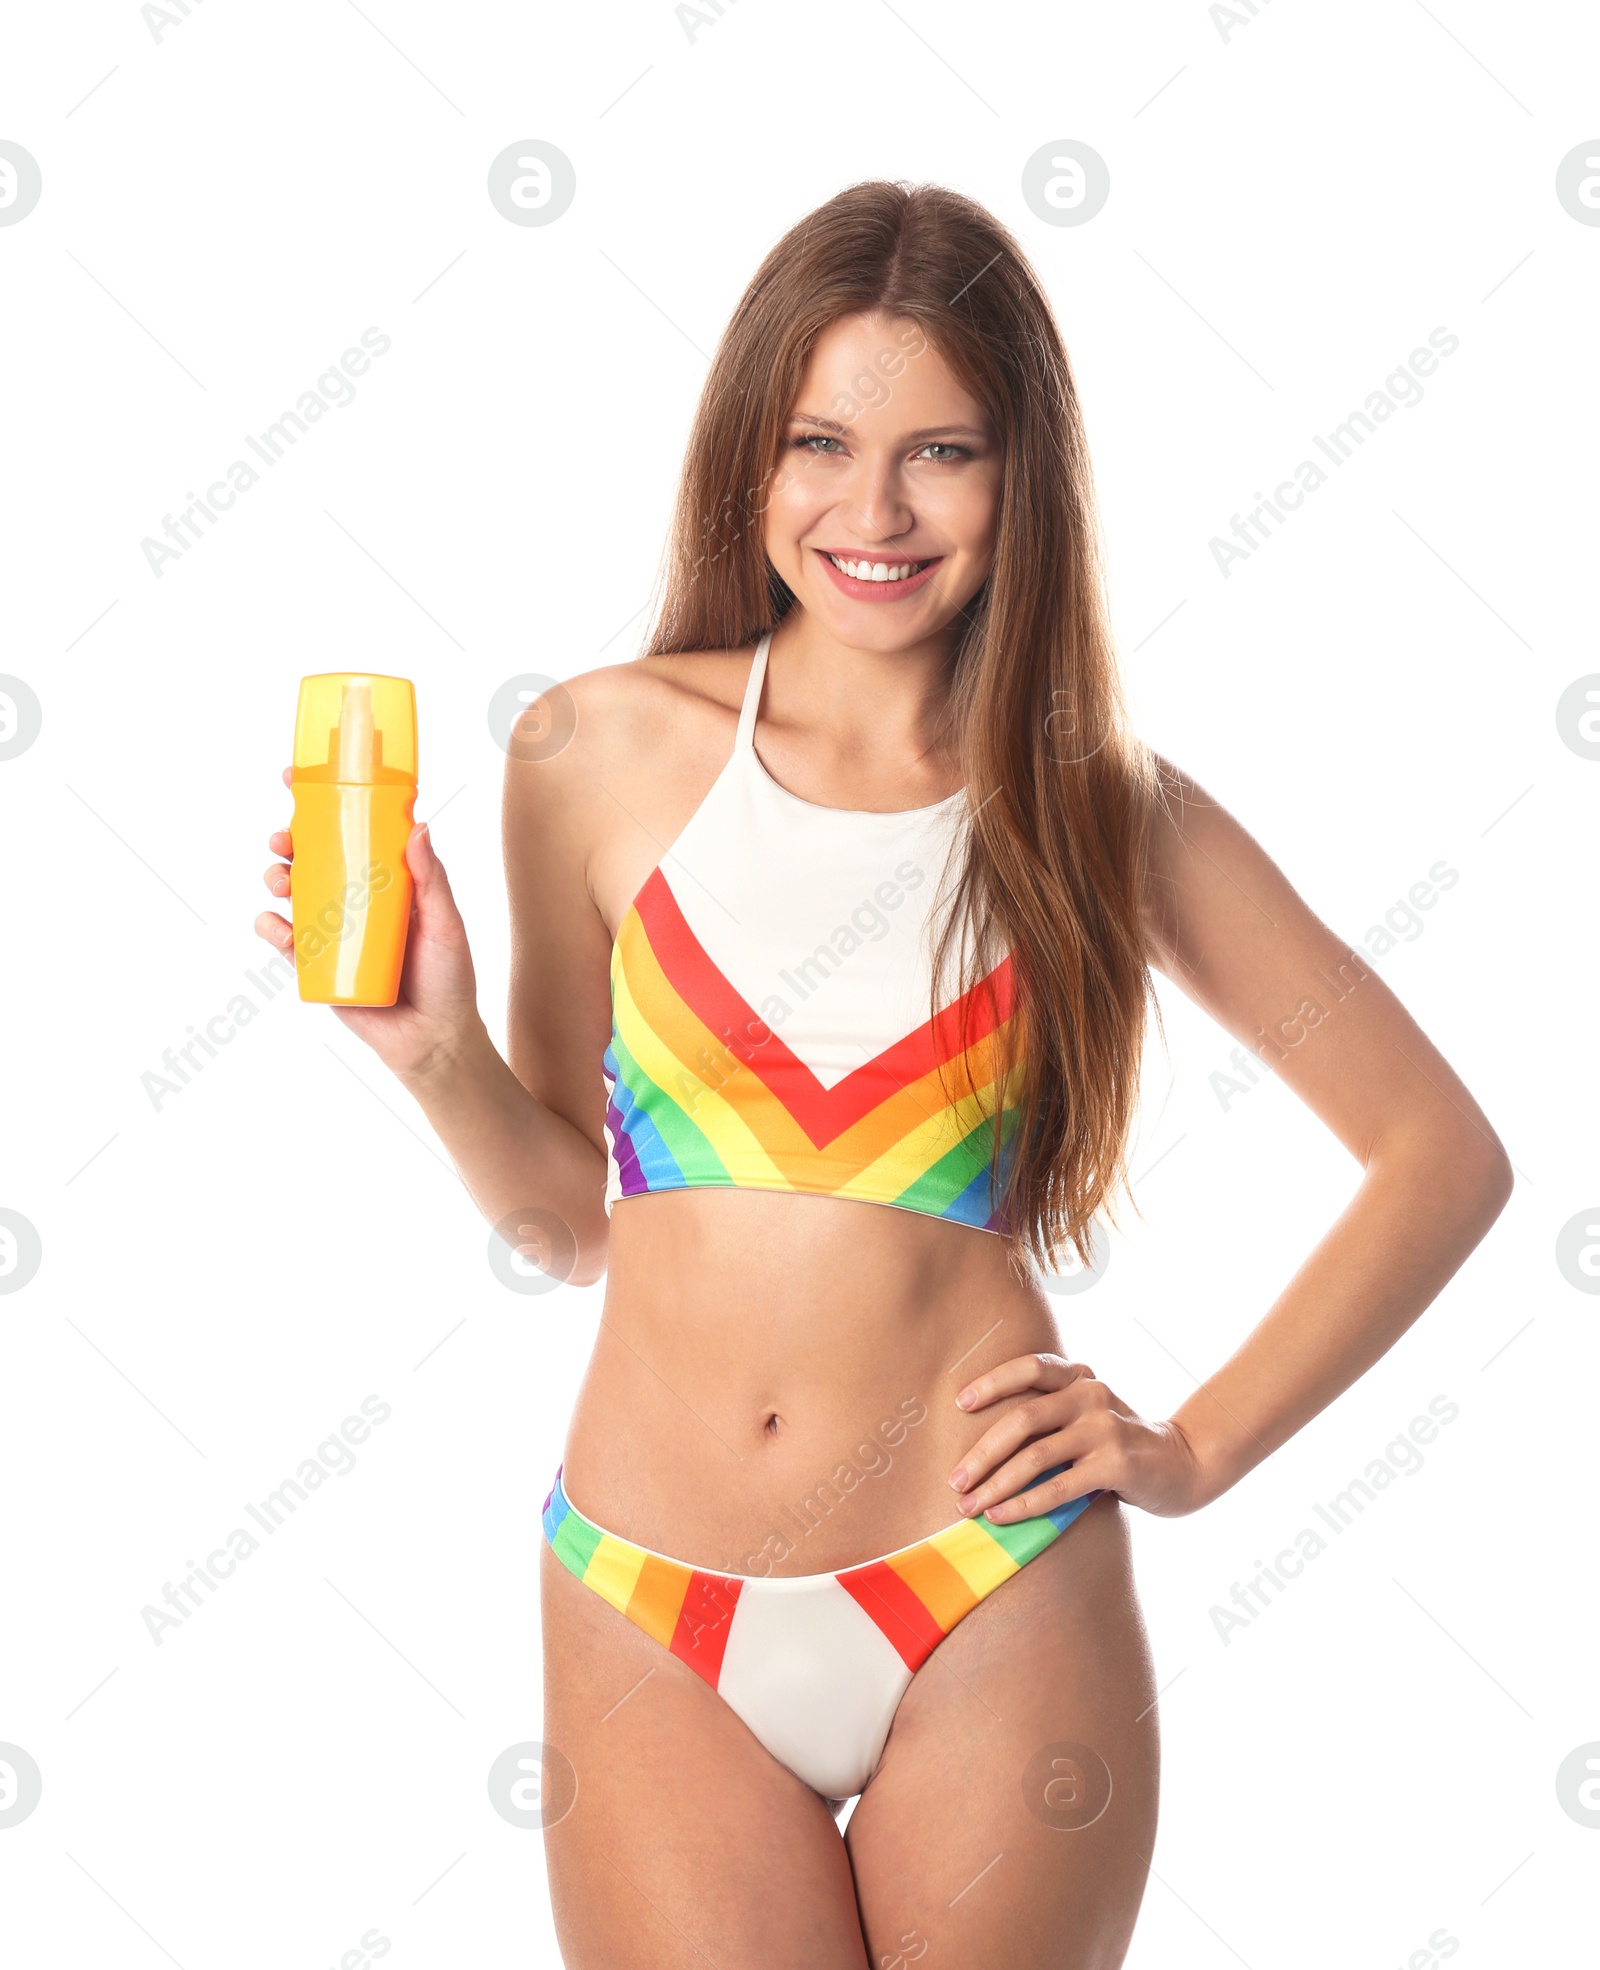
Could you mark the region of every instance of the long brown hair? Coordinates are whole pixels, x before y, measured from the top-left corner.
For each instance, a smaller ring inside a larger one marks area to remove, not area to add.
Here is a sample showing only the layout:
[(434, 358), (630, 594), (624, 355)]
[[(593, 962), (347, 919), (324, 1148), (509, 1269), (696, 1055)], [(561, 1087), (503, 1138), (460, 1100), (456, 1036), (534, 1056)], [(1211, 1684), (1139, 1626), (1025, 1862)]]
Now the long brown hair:
[[(1129, 726), (1111, 635), (1089, 459), (1074, 375), (1050, 306), (1016, 240), (984, 207), (945, 187), (873, 181), (852, 185), (802, 219), (771, 249), (734, 311), (711, 364), (689, 439), (649, 655), (739, 646), (775, 627), (795, 599), (764, 553), (761, 518), (809, 356), (820, 333), (839, 318), (875, 312), (914, 322), (992, 418), (1004, 457), (995, 556), (989, 577), (962, 612), (951, 672), (950, 744), (963, 769), (971, 825), (959, 885), (935, 950), (935, 993), (957, 933), (962, 987), (980, 982), (1002, 944), (1010, 949), (1019, 1010), (1002, 1041), (997, 1090), (1020, 1068), (1020, 1099), (1000, 1204), (1016, 1250), (1053, 1269), (1068, 1243), (1091, 1265), (1090, 1220), (1123, 1187), (1150, 993), (1142, 909), (1148, 829), (1161, 784), (1154, 757)], [(991, 1186), (1001, 1183), (1002, 1135), (994, 1129)]]

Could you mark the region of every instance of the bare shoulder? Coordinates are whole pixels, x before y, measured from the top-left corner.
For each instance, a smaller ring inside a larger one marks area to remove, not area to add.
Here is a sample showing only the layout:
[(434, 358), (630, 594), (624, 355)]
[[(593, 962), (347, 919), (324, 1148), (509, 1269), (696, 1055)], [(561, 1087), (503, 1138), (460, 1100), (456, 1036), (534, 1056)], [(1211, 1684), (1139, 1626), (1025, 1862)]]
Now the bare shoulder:
[(641, 657), (582, 673), (566, 682), (580, 731), (586, 730), (590, 746), (603, 751), (625, 746), (636, 752), (654, 752), (723, 732), (730, 718), (736, 723), (749, 670), (750, 649), (697, 651)]
[(686, 821), (731, 751), (752, 653), (749, 647), (636, 658), (583, 671), (528, 702), (508, 747), (503, 810), (507, 862), (520, 861), (537, 842), (542, 862), (557, 859), (588, 888), (607, 920), (616, 921), (618, 894), (624, 903)]
[[(749, 651), (699, 651), (633, 659), (580, 672), (527, 702), (508, 745), (507, 792), (546, 811), (592, 794), (598, 774), (621, 772), (633, 784), (685, 748), (698, 750), (736, 723), (749, 665)], [(539, 771), (518, 772), (523, 765)]]

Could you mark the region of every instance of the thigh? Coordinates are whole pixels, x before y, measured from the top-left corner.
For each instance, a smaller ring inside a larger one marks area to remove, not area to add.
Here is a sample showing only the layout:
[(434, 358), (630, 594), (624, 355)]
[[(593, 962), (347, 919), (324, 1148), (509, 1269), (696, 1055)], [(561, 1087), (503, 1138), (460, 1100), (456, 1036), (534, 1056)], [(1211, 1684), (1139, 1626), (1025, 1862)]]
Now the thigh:
[(848, 1859), (831, 1810), (819, 1796), (769, 1754), (741, 1720), (703, 1679), (566, 1570), (541, 1540), (540, 1591), (545, 1693), (543, 1740), (570, 1760), (578, 1777), (574, 1808), (544, 1835), (553, 1915), (567, 1970), (692, 1970), (756, 1963), (768, 1970), (867, 1970)]
[(1155, 1833), (1159, 1758), (1153, 1665), (1133, 1583), (1129, 1537), (1121, 1505), (1107, 1495), (961, 1621), (916, 1673), (897, 1714), (881, 1761), (845, 1831), (871, 1964), (911, 1970), (919, 1959), (976, 1970), (1114, 1970), (1123, 1962), (1139, 1907)]

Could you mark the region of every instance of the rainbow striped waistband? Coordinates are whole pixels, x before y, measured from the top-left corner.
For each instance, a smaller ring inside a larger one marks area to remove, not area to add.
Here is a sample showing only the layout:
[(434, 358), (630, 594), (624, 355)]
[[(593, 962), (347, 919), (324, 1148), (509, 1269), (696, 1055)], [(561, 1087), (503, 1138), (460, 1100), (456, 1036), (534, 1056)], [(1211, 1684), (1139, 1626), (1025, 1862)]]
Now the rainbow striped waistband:
[[(733, 1574), (695, 1567), (611, 1533), (582, 1514), (566, 1496), (560, 1464), (542, 1512), (543, 1535), (564, 1567), (717, 1687), (727, 1640), (742, 1597), (845, 1592), (868, 1614), (913, 1672), (971, 1609), (1056, 1539), (1101, 1493), (1097, 1491), (1031, 1518), (998, 1525), (979, 1517), (959, 1519), (919, 1541), (843, 1570), (780, 1576)], [(1071, 1467), (1065, 1462), (1041, 1474), (1041, 1480)]]

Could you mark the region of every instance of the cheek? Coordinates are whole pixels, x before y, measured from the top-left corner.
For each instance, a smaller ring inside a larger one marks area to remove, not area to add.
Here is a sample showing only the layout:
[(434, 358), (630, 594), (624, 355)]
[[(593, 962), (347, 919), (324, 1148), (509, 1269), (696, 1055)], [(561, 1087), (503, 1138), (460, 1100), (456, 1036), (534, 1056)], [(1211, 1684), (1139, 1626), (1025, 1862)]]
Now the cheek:
[(770, 548), (792, 544), (827, 510), (832, 502), (819, 478), (806, 473), (802, 466), (781, 463), (771, 482), (772, 490), (765, 512), (766, 538)]
[(952, 543), (970, 552), (982, 554), (992, 550), (996, 535), (998, 518), (998, 490), (991, 480), (974, 476), (958, 486), (951, 485), (926, 506), (927, 516)]

